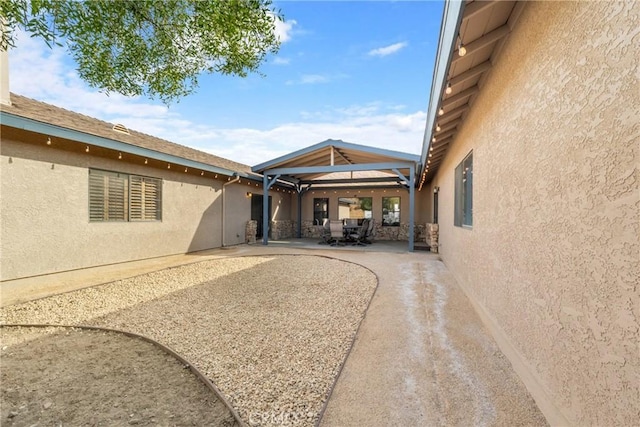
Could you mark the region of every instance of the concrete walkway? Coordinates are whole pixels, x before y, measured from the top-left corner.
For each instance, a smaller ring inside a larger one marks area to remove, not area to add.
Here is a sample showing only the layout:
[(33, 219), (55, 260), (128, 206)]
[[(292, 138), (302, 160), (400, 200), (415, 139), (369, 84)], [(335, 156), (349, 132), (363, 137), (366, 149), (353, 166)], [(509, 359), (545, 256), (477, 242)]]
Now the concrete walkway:
[(146, 273), (187, 263), (224, 257), (255, 255), (300, 253), (328, 256), (360, 264), (375, 272), (379, 280), (378, 288), (359, 330), (353, 347), (328, 402), (321, 426), (341, 426), (530, 425), (547, 425), (545, 419), (474, 311), (470, 303), (437, 255), (426, 252), (388, 252), (319, 247), (289, 247), (285, 245), (244, 245), (228, 249), (219, 249), (187, 255), (179, 255), (0, 283), (0, 301), (2, 306)]

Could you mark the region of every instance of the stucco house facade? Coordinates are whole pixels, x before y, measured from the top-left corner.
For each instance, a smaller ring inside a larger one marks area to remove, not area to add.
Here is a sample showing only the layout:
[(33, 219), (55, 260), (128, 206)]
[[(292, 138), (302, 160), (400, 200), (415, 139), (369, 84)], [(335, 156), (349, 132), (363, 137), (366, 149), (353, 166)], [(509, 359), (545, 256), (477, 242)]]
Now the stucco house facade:
[[(251, 193), (256, 191), (261, 178), (251, 173), (249, 166), (238, 163), (11, 93), (10, 104), (0, 105), (1, 138), (0, 153), (1, 280), (7, 280), (95, 266), (196, 251), (244, 243), (246, 223), (251, 219)], [(271, 192), (274, 220), (289, 219), (290, 194), (276, 185)]]
[[(267, 192), (272, 199), (270, 212), (274, 237), (315, 236), (320, 218), (341, 219), (358, 199), (357, 215), (370, 206), (368, 214), (379, 223), (389, 222), (378, 238), (410, 239), (402, 227), (413, 214), (416, 239), (425, 240), (427, 224), (438, 223), (438, 253), (467, 295), (551, 425), (636, 425), (640, 415), (640, 178), (638, 173), (640, 142), (640, 2), (576, 2), (450, 1), (445, 7), (421, 157), (415, 172), (415, 206), (411, 209), (407, 190), (391, 186), (313, 186), (299, 196), (291, 182), (279, 181)], [(0, 163), (0, 279), (4, 280), (245, 243), (247, 223), (254, 217), (254, 195), (263, 194), (263, 176), (244, 165), (12, 94), (0, 108)], [(116, 221), (104, 220), (109, 215), (120, 215)], [(111, 194), (121, 203), (109, 204)]]
[(443, 25), (424, 143), (421, 188), (438, 199), (437, 210), (431, 202), (428, 209), (439, 218), (439, 253), (480, 314), (552, 425), (632, 426), (640, 421), (640, 218), (640, 154), (640, 2), (610, 2), (476, 2), (448, 2)]

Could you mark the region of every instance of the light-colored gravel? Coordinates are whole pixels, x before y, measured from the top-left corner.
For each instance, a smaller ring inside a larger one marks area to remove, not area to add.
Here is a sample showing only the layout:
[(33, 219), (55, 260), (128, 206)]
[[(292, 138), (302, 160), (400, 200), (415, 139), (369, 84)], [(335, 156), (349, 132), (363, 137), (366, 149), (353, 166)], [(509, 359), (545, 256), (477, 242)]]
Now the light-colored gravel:
[(337, 260), (314, 256), (265, 256), (232, 258), (196, 263), (0, 309), (0, 321), (5, 324), (22, 323), (78, 324), (102, 326), (130, 331), (147, 336), (172, 348), (189, 360), (215, 383), (249, 425), (313, 425), (318, 415), (349, 348), (377, 284), (375, 275), (363, 267)]

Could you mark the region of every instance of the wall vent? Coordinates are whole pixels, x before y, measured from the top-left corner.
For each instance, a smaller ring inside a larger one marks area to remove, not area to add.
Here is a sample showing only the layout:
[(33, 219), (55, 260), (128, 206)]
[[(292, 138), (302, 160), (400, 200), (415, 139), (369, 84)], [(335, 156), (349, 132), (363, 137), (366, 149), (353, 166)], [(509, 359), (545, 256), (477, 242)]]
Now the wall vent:
[(126, 126), (125, 126), (121, 124), (115, 124), (112, 129), (117, 132), (123, 133), (129, 135), (130, 135), (130, 133)]

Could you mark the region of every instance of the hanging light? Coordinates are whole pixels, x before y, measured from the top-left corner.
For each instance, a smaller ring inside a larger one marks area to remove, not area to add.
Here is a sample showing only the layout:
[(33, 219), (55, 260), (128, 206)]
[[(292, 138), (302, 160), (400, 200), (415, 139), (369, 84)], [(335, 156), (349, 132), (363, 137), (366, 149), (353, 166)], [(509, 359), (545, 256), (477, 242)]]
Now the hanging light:
[(86, 146), (85, 152), (89, 153), (90, 149), (89, 146)]
[(445, 88), (445, 93), (448, 95), (452, 93), (452, 89), (450, 81), (447, 85), (446, 90)]
[(148, 159), (145, 158), (144, 164), (148, 164)]
[(118, 159), (122, 159), (122, 155), (119, 151)]
[(442, 108), (440, 108), (438, 112), (438, 116), (439, 114), (440, 116), (444, 114), (444, 109)]
[(459, 40), (458, 49), (458, 54), (460, 57), (464, 57), (466, 55), (467, 51), (465, 47), (463, 45), (462, 40), (460, 36), (458, 36)]
[(49, 136), (46, 142), (46, 144), (50, 146), (52, 143), (51, 139)]
[(436, 142), (436, 138), (437, 137), (433, 136), (431, 141), (433, 142), (431, 143), (435, 143)]
[(441, 129), (440, 125), (437, 123), (436, 126), (435, 130), (437, 131), (435, 132), (439, 132)]

